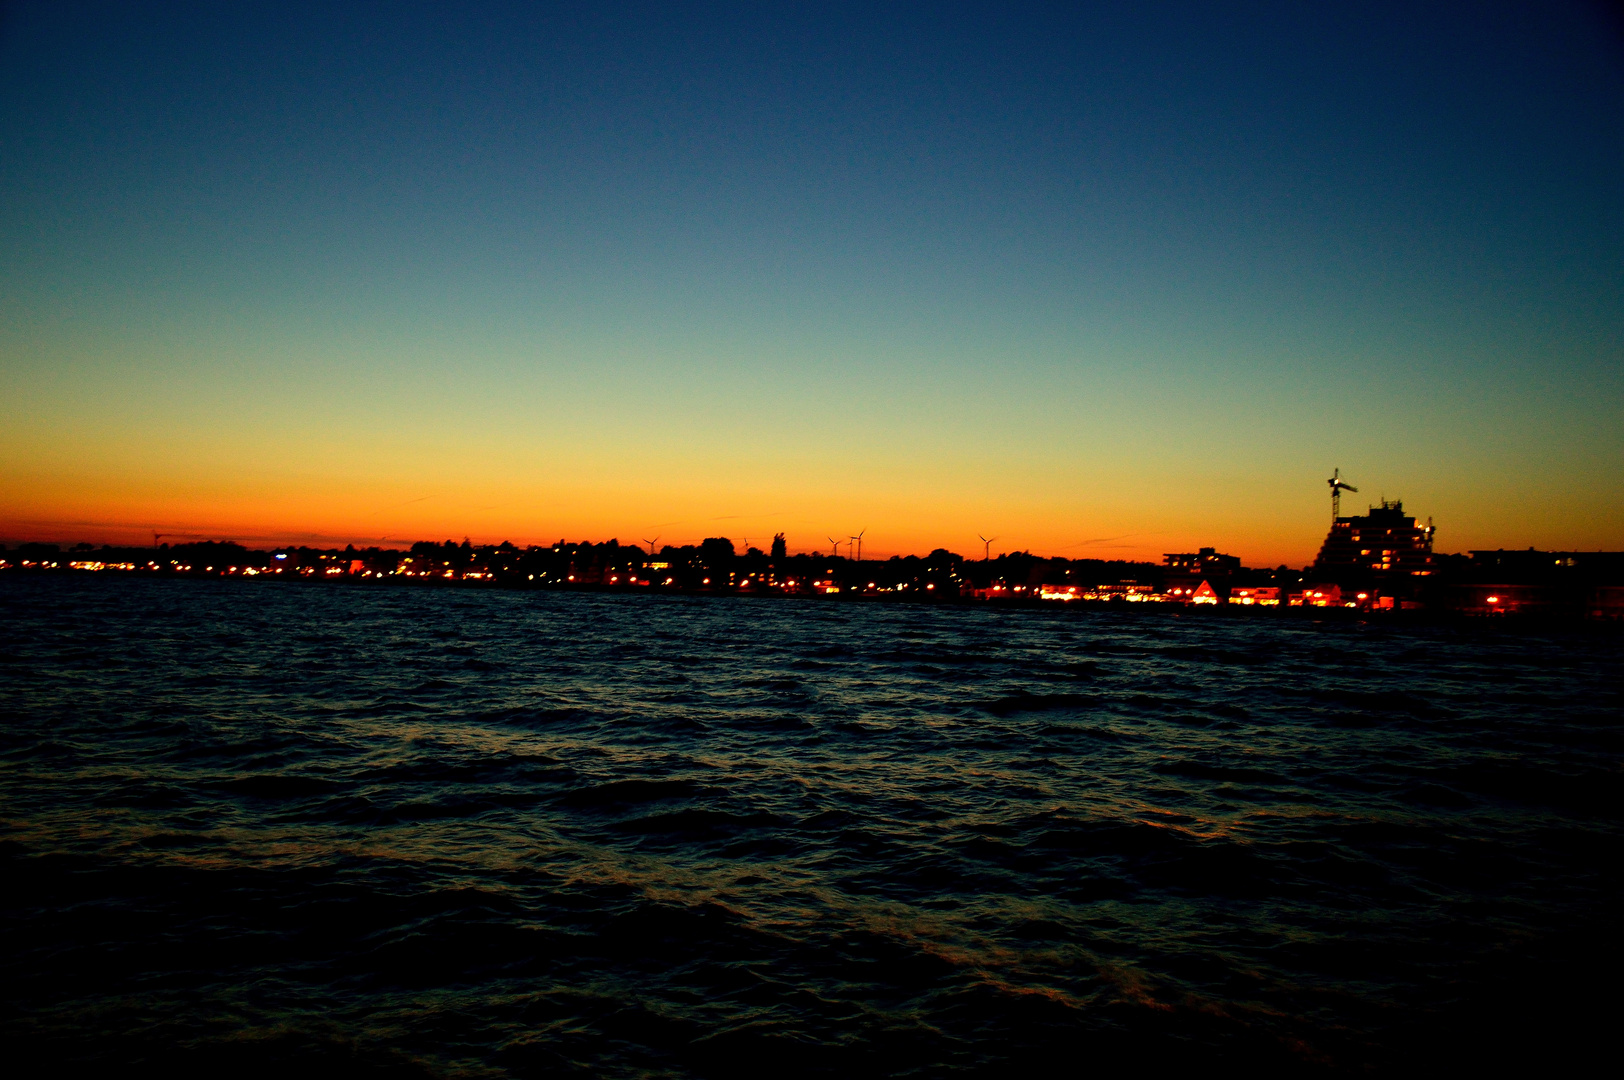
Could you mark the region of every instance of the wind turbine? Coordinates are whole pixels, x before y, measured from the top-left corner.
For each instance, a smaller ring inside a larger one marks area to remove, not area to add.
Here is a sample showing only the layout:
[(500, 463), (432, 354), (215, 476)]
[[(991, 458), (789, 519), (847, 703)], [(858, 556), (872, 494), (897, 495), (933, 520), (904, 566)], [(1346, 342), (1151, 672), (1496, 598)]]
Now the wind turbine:
[(1333, 477), (1327, 480), (1331, 493), (1333, 516), (1333, 526), (1339, 517), (1340, 507), (1340, 494), (1342, 490), (1357, 492), (1357, 488), (1340, 479), (1339, 467), (1333, 470)]
[(998, 539), (999, 537), (987, 538), (978, 534), (978, 538), (983, 540), (984, 544), (984, 562), (989, 561), (990, 557), (990, 543)]
[(832, 537), (828, 537), (833, 546), (832, 549), (831, 557), (838, 557), (838, 548), (840, 541)]
[(856, 558), (859, 563), (862, 561), (861, 554), (861, 544), (863, 535), (866, 533), (866, 528), (851, 538), (856, 544), (857, 555)]
[(643, 542), (647, 543), (650, 545), (649, 550), (651, 559), (655, 556), (655, 551), (654, 546), (660, 537), (658, 533), (655, 538), (651, 539), (644, 538)]

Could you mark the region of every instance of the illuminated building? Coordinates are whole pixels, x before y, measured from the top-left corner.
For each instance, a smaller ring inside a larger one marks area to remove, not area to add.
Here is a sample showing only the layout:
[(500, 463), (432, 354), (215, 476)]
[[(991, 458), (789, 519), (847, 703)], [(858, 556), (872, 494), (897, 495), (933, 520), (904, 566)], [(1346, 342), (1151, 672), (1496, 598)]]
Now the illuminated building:
[(1154, 591), (1153, 586), (1131, 581), (1125, 581), (1115, 585), (1104, 584), (1093, 587), (1083, 594), (1085, 599), (1096, 600), (1120, 600), (1130, 602), (1141, 602), (1153, 598)]
[(1241, 561), (1239, 557), (1218, 553), (1211, 547), (1205, 547), (1194, 553), (1164, 553), (1163, 563), (1170, 574), (1185, 575), (1207, 579), (1215, 577), (1226, 577), (1238, 571)]
[[(1308, 585), (1302, 591), (1289, 594), (1288, 599), (1289, 606), (1326, 607), (1345, 607), (1342, 591), (1339, 585), (1332, 583)], [(1353, 606), (1350, 602), (1347, 606)]]
[[(1229, 580), (1241, 569), (1241, 561), (1239, 557), (1216, 552), (1213, 547), (1204, 547), (1193, 553), (1169, 553), (1163, 555), (1164, 573), (1164, 587), (1169, 595), (1184, 602), (1223, 603), (1222, 597), (1227, 594)], [(1196, 600), (1196, 593), (1205, 585), (1216, 598)]]
[(1420, 527), (1413, 516), (1404, 515), (1402, 500), (1384, 501), (1368, 510), (1367, 515), (1335, 518), (1313, 567), (1314, 574), (1336, 582), (1373, 576), (1381, 577), (1418, 577), (1430, 575), (1434, 571), (1433, 546), (1434, 526), (1430, 523)]

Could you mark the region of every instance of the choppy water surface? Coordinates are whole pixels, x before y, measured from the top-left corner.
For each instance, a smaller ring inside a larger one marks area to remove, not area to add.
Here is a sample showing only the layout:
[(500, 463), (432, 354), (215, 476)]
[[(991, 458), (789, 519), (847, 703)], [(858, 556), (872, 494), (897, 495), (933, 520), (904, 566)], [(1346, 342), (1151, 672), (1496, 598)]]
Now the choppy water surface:
[(1581, 1042), (1605, 1000), (1588, 979), (1618, 957), (1622, 657), (1618, 635), (1116, 613), (227, 583), (10, 579), (0, 583), (0, 839), (0, 1030), (9, 1045), (56, 1061), (149, 1059), (172, 1067), (484, 1075), (704, 1076), (746, 1073), (1004, 1074), (1023, 1062), (1047, 1072), (1230, 1056), (1286, 1068), (1390, 1066), (1419, 1054), (1508, 1053)]

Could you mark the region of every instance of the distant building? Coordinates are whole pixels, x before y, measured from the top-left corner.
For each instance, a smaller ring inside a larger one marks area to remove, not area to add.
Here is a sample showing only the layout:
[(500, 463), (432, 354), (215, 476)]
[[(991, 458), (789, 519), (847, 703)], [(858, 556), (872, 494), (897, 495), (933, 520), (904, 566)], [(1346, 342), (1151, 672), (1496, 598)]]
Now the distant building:
[(1164, 565), (1170, 574), (1186, 575), (1207, 579), (1214, 577), (1227, 577), (1240, 569), (1240, 557), (1217, 553), (1213, 547), (1205, 547), (1194, 553), (1174, 553), (1164, 554)]
[(1618, 620), (1624, 618), (1624, 552), (1541, 551), (1530, 548), (1526, 550), (1474, 550), (1466, 567), (1457, 567), (1439, 593), (1444, 608), (1466, 614), (1483, 615), (1517, 615)]
[(1281, 602), (1281, 589), (1275, 586), (1247, 586), (1232, 588), (1228, 599), (1228, 603), (1246, 606), (1278, 606)]
[(1196, 592), (1204, 584), (1219, 597), (1226, 594), (1229, 581), (1240, 569), (1240, 557), (1215, 552), (1213, 547), (1204, 547), (1193, 553), (1167, 553), (1163, 558), (1164, 568), (1163, 581), (1167, 596), (1182, 602), (1193, 602)]
[(1517, 581), (1559, 580), (1569, 576), (1603, 579), (1624, 584), (1624, 552), (1546, 551), (1530, 548), (1526, 550), (1471, 550), (1470, 572), (1475, 576), (1489, 575)]
[(1343, 607), (1344, 603), (1340, 586), (1334, 583), (1307, 585), (1302, 592), (1293, 592), (1288, 595), (1288, 606), (1327, 607)]
[(1315, 576), (1341, 581), (1370, 577), (1387, 578), (1428, 576), (1434, 572), (1433, 545), (1434, 526), (1418, 526), (1414, 517), (1405, 515), (1401, 500), (1383, 500), (1380, 505), (1371, 507), (1365, 516), (1335, 518), (1312, 569)]

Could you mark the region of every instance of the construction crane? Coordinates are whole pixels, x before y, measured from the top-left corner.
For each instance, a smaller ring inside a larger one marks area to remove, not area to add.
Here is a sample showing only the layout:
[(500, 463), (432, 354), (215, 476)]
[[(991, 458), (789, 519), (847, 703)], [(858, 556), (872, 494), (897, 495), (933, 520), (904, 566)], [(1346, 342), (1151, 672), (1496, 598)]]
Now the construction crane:
[(1340, 493), (1344, 490), (1355, 492), (1359, 491), (1356, 487), (1340, 479), (1339, 467), (1333, 470), (1333, 477), (1327, 481), (1331, 491), (1332, 511), (1332, 522), (1334, 526), (1340, 514)]

